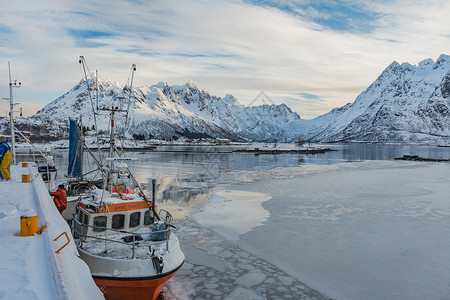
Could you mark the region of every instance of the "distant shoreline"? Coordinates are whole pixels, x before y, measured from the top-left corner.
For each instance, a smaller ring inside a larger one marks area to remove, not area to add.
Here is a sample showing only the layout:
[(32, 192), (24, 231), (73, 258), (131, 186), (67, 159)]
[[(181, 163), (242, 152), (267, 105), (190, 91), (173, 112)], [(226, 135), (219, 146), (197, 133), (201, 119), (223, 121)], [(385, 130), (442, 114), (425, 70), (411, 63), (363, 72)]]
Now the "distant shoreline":
[(418, 161), (435, 162), (450, 162), (450, 159), (432, 158), (425, 158), (415, 155), (404, 155), (403, 157), (395, 158), (393, 159), (396, 160), (401, 160), (414, 161)]
[(329, 148), (324, 148), (322, 149), (316, 149), (294, 150), (284, 150), (272, 149), (268, 150), (262, 149), (239, 149), (232, 151), (235, 152), (245, 153), (258, 154), (270, 154), (274, 155), (283, 154), (319, 154), (334, 151), (339, 151)]

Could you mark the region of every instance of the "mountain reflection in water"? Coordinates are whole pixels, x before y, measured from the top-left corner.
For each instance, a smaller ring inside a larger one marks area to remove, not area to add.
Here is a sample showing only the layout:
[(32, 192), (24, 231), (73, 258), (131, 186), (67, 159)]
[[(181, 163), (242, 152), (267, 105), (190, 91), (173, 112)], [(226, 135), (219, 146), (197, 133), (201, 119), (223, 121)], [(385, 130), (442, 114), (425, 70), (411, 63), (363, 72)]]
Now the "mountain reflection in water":
[[(261, 155), (243, 153), (232, 153), (233, 150), (245, 147), (263, 148), (265, 144), (239, 145), (202, 146), (191, 145), (187, 146), (167, 145), (161, 145), (152, 150), (145, 151), (141, 150), (125, 152), (124, 157), (133, 157), (138, 159), (129, 162), (129, 166), (136, 177), (144, 186), (147, 194), (151, 196), (151, 179), (157, 179), (157, 203), (171, 201), (180, 206), (189, 206), (194, 205), (200, 196), (209, 194), (214, 186), (221, 184), (239, 183), (247, 172), (263, 172), (277, 168), (285, 168), (300, 167), (304, 164), (336, 164), (344, 162), (371, 160), (390, 160), (407, 154), (433, 158), (450, 158), (450, 147), (445, 147), (414, 145), (351, 144), (311, 145), (317, 147), (327, 147), (338, 151), (310, 155), (298, 154)], [(52, 150), (58, 170), (57, 182), (64, 182), (67, 171), (67, 150)], [(277, 144), (280, 149), (292, 149), (295, 144)]]

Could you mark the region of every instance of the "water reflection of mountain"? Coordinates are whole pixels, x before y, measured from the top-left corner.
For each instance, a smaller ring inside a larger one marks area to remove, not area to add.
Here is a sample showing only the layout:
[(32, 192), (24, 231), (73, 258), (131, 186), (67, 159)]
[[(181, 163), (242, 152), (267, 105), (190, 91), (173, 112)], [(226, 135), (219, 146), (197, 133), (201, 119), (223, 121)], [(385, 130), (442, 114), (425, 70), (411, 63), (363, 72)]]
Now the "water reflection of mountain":
[(164, 178), (159, 181), (157, 196), (157, 201), (165, 202), (170, 201), (179, 206), (191, 206), (195, 204), (200, 196), (209, 194), (213, 188), (213, 184), (210, 178), (204, 174), (193, 174), (184, 178)]
[[(129, 165), (139, 182), (147, 186), (146, 194), (151, 195), (151, 180), (156, 179), (158, 184), (157, 193), (157, 202), (167, 202), (171, 199), (174, 204), (185, 207), (194, 205), (202, 195), (208, 195), (214, 186), (221, 184), (239, 183), (246, 178), (246, 174), (257, 172), (267, 172), (276, 168), (289, 168), (298, 167), (304, 164), (337, 164), (349, 161), (374, 160), (391, 160), (406, 154), (432, 158), (449, 158), (450, 147), (443, 147), (416, 145), (350, 144), (335, 144), (325, 146), (339, 150), (322, 154), (307, 155), (301, 154), (258, 155), (243, 153), (230, 153), (236, 146), (170, 146), (158, 147), (156, 151), (147, 151), (127, 152), (125, 156), (137, 158), (135, 161), (131, 161)], [(61, 182), (65, 181), (64, 175), (67, 171), (67, 152), (63, 150), (56, 150), (51, 153), (54, 157), (55, 163), (59, 171), (57, 179)], [(280, 145), (286, 147), (290, 145)]]

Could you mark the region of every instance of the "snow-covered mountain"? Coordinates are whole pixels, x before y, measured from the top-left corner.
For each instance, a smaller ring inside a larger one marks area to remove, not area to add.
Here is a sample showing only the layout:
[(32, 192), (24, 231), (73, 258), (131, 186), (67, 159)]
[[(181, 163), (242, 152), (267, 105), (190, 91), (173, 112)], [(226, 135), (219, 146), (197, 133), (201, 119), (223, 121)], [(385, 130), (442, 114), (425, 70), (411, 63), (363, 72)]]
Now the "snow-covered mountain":
[(400, 64), (393, 61), (371, 85), (356, 98), (355, 102), (346, 105), (305, 123), (302, 129), (303, 138), (324, 142), (362, 142), (442, 144), (449, 143), (450, 139), (450, 55), (441, 55), (435, 63), (432, 59), (425, 59), (416, 66), (406, 63)]
[[(130, 111), (127, 135), (142, 136), (146, 138), (167, 139), (175, 139), (181, 137), (208, 137), (227, 138), (238, 141), (250, 140), (255, 141), (292, 141), (296, 136), (296, 130), (291, 125), (296, 124), (300, 117), (284, 104), (278, 105), (264, 105), (248, 107), (239, 104), (236, 98), (231, 95), (227, 95), (223, 98), (213, 96), (197, 87), (192, 81), (182, 86), (171, 86), (163, 82), (150, 86), (137, 87), (132, 90), (134, 105)], [(95, 87), (95, 82), (92, 78), (89, 82), (92, 98), (91, 102), (86, 82), (81, 81), (72, 89), (46, 106), (35, 114), (31, 119), (51, 121), (54, 125), (67, 124), (69, 118), (75, 118), (82, 117), (83, 126), (91, 127), (94, 123), (92, 111), (92, 106), (97, 107)], [(121, 108), (126, 109), (129, 92), (129, 87), (124, 87), (100, 77), (99, 85), (98, 108), (102, 108), (114, 106), (120, 106), (120, 98), (125, 97)], [(105, 116), (97, 115), (97, 123), (100, 130), (108, 130), (109, 122)]]
[[(162, 82), (151, 86), (135, 87), (132, 91), (134, 103), (130, 113), (128, 136), (137, 135), (142, 137), (171, 140), (183, 136), (188, 138), (197, 137), (208, 137), (227, 138), (237, 141), (279, 141), (288, 142), (300, 139), (322, 142), (367, 142), (433, 144), (450, 144), (450, 56), (442, 54), (435, 63), (432, 59), (424, 60), (415, 66), (408, 63), (391, 63), (373, 83), (357, 97), (355, 101), (312, 120), (303, 120), (286, 105), (265, 105), (250, 107), (240, 105), (235, 97), (228, 95), (223, 98), (214, 96), (200, 89), (192, 82), (179, 86), (172, 86)], [(82, 116), (84, 125), (92, 127), (93, 121), (92, 106), (96, 106), (94, 87), (95, 83), (92, 78), (89, 82), (94, 99), (91, 105), (86, 83), (81, 81), (67, 93), (47, 105), (31, 118), (37, 121), (51, 122), (53, 127), (66, 126), (69, 117), (73, 118)], [(100, 77), (99, 82), (99, 108), (117, 106), (117, 100), (121, 97), (128, 99), (129, 89)], [(97, 116), (99, 129), (108, 130), (109, 120), (103, 116)]]

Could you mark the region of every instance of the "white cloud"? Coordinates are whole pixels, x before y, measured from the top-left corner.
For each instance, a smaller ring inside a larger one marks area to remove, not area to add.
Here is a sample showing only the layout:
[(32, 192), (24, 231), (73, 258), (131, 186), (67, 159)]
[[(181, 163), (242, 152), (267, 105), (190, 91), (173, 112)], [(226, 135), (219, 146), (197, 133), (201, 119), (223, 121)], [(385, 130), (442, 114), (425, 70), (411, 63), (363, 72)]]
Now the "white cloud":
[[(385, 67), (395, 60), (416, 63), (428, 57), (435, 59), (450, 49), (449, 12), (450, 4), (445, 1), (375, 1), (363, 3), (367, 9), (380, 15), (373, 33), (355, 33), (332, 30), (274, 8), (256, 6), (237, 1), (153, 1), (140, 3), (112, 0), (106, 5), (104, 1), (64, 2), (49, 0), (34, 2), (21, 0), (2, 4), (0, 23), (8, 25), (14, 33), (10, 41), (0, 41), (0, 78), (4, 78), (0, 87), (1, 97), (7, 97), (7, 60), (16, 61), (20, 77), (24, 86), (17, 96), (42, 106), (72, 87), (82, 78), (77, 62), (79, 55), (84, 55), (93, 72), (96, 68), (105, 77), (125, 84), (131, 64), (136, 63), (138, 68), (134, 85), (143, 85), (166, 81), (172, 84), (182, 84), (192, 79), (203, 89), (220, 96), (230, 93), (236, 96), (241, 103), (248, 104), (262, 91), (279, 103), (286, 99), (289, 105), (303, 117), (310, 118), (327, 112), (333, 108), (355, 100), (357, 95), (372, 83)], [(108, 45), (103, 47), (76, 48), (81, 39), (71, 34), (69, 30), (88, 30), (98, 32), (108, 32), (113, 35), (93, 37), (88, 41)], [(314, 94), (325, 100), (319, 103), (306, 102), (298, 97), (299, 92)], [(299, 101), (295, 103), (292, 99), (297, 97)]]

